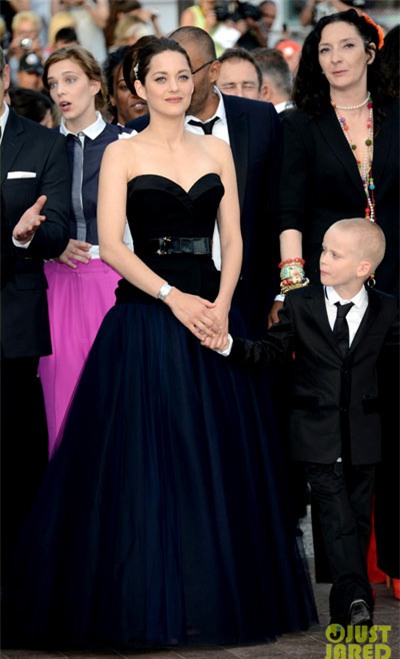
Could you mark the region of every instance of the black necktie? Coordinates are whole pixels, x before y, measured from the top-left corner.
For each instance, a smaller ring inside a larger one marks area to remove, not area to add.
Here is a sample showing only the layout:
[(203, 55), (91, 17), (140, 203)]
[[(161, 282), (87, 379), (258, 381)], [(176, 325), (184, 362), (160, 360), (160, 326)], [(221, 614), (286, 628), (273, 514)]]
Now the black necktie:
[(215, 117), (209, 121), (204, 123), (200, 121), (190, 120), (189, 120), (188, 124), (196, 126), (201, 127), (205, 134), (209, 135), (212, 134), (213, 127), (215, 123), (219, 118), (217, 115), (216, 117)]
[(334, 304), (337, 308), (337, 314), (335, 322), (333, 329), (334, 334), (340, 350), (343, 356), (346, 354), (349, 348), (349, 331), (348, 324), (346, 318), (347, 314), (350, 310), (354, 303), (350, 302), (342, 305), (339, 301)]

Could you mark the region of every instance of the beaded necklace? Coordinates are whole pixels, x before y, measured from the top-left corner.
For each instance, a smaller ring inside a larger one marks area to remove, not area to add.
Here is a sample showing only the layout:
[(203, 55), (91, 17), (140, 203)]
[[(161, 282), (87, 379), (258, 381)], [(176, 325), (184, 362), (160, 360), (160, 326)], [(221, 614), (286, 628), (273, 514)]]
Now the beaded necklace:
[[(370, 221), (375, 221), (375, 204), (374, 191), (375, 187), (372, 172), (373, 146), (373, 103), (369, 92), (367, 99), (357, 106), (352, 106), (346, 107), (337, 105), (332, 102), (333, 107), (340, 125), (352, 151), (355, 156), (367, 201), (367, 205), (365, 209), (365, 218)], [(345, 118), (338, 113), (338, 109), (347, 110), (357, 109), (365, 105), (367, 105), (369, 112), (367, 123), (368, 136), (365, 142), (364, 154), (362, 160), (356, 155), (357, 145), (353, 143), (349, 134), (349, 127)]]

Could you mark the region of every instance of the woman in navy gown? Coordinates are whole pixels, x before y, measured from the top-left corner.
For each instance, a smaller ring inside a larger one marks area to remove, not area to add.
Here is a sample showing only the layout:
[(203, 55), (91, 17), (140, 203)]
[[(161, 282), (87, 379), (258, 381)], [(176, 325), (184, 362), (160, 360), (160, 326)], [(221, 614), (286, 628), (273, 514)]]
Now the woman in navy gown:
[[(48, 469), (47, 477), (22, 538), (16, 560), (13, 601), (19, 638), (31, 643), (149, 645), (262, 642), (282, 633), (305, 629), (317, 619), (306, 567), (300, 552), (285, 495), (285, 478), (269, 400), (263, 381), (233, 368), (213, 352), (202, 348), (199, 340), (209, 334), (214, 346), (222, 346), (229, 319), (236, 332), (244, 331), (230, 301), (240, 272), (241, 244), (235, 171), (229, 146), (213, 136), (199, 136), (184, 130), (184, 115), (194, 88), (188, 56), (175, 41), (146, 36), (133, 48), (125, 67), (137, 92), (147, 100), (151, 116), (150, 126), (134, 138), (113, 143), (106, 149), (101, 168), (99, 193), (99, 234), (101, 257), (122, 275), (115, 307), (108, 312), (90, 353), (64, 428), (63, 440)], [(211, 256), (211, 239), (217, 213), (222, 246), (222, 274), (215, 269)], [(126, 215), (134, 238), (135, 254), (122, 243)]]

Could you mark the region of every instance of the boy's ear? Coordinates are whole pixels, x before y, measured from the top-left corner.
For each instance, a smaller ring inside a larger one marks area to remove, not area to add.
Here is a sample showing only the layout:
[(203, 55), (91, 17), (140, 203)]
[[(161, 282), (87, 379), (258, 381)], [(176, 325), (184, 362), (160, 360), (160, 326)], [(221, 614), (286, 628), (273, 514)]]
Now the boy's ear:
[(367, 260), (361, 260), (359, 264), (357, 270), (357, 272), (358, 276), (363, 277), (368, 277), (373, 270), (373, 267), (371, 262)]

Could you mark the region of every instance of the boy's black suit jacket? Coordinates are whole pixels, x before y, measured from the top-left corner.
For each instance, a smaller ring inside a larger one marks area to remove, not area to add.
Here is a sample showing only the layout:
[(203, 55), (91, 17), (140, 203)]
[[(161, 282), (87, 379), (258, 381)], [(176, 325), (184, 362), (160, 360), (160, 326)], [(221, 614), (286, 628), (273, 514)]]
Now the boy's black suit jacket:
[(255, 341), (234, 338), (230, 360), (238, 364), (251, 364), (259, 368), (264, 368), (281, 356), (294, 351), (294, 371), (291, 379), (280, 393), (287, 406), (290, 417), (289, 452), (291, 458), (301, 461), (329, 464), (335, 462), (342, 452), (342, 430), (345, 424), (348, 429), (351, 462), (356, 465), (377, 463), (381, 458), (381, 434), (380, 403), (377, 370), (379, 359), (385, 355), (385, 363), (392, 365), (392, 372), (386, 374), (389, 381), (398, 378), (399, 352), (399, 321), (397, 299), (373, 289), (368, 289), (369, 305), (346, 357), (342, 357), (329, 323), (325, 303), (323, 285), (310, 285), (289, 293), (279, 314), (280, 322), (272, 326), (263, 340)]

